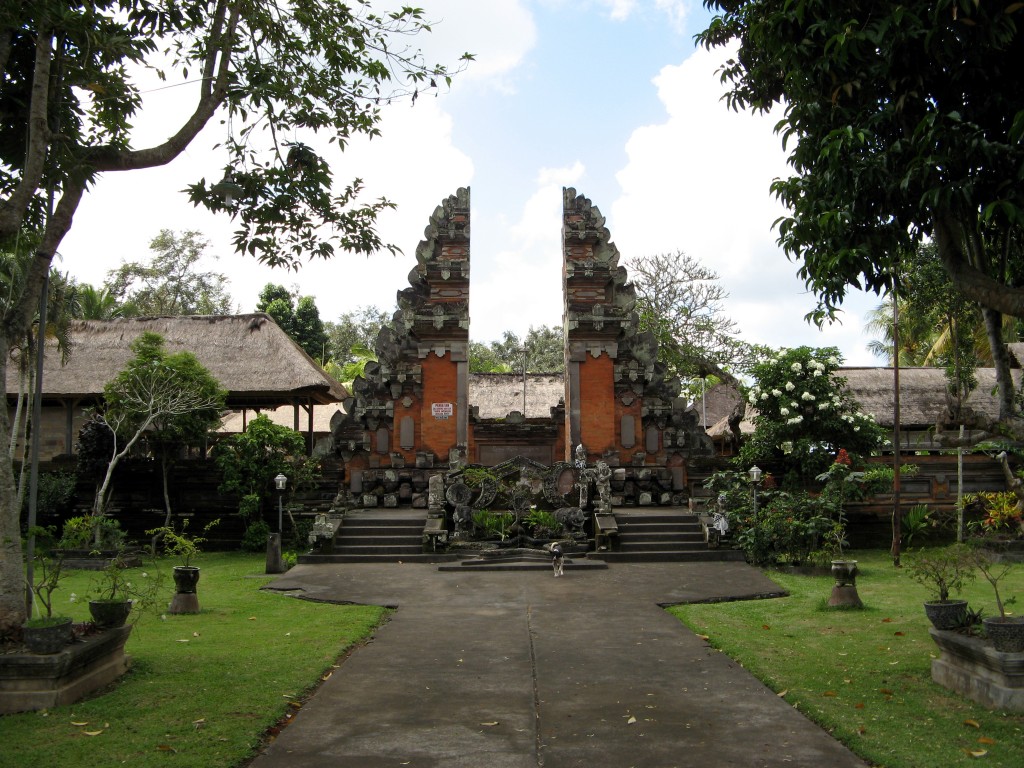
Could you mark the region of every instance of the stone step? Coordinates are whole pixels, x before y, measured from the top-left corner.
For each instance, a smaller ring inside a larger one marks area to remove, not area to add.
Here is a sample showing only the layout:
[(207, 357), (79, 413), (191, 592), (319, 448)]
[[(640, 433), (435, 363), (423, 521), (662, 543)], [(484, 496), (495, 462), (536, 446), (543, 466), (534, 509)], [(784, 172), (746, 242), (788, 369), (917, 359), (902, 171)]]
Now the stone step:
[(684, 552), (701, 551), (707, 550), (707, 546), (703, 541), (686, 543), (672, 542), (646, 541), (627, 541), (623, 540), (620, 544), (618, 552), (673, 551), (680, 551)]
[(668, 550), (662, 551), (605, 551), (589, 554), (590, 558), (600, 559), (610, 563), (620, 562), (627, 563), (672, 562), (712, 562), (741, 561), (745, 559), (742, 551), (727, 549), (703, 549), (691, 551)]
[(338, 540), (333, 549), (335, 554), (387, 555), (392, 556), (416, 554), (422, 553), (423, 549), (421, 542), (411, 543), (390, 543), (356, 544)]
[(321, 563), (350, 564), (408, 563), (437, 563), (455, 560), (456, 556), (440, 553), (425, 553), (421, 552), (417, 554), (393, 555), (344, 554), (337, 553), (331, 554), (303, 554), (298, 557), (298, 563), (303, 564), (317, 564)]
[(400, 536), (419, 538), (422, 534), (424, 527), (423, 521), (414, 524), (385, 526), (379, 525), (366, 525), (351, 523), (346, 521), (339, 530), (338, 537), (347, 537)]
[(688, 543), (704, 543), (704, 536), (702, 531), (688, 531), (654, 532), (624, 530), (620, 529), (619, 536), (621, 541), (648, 541)]

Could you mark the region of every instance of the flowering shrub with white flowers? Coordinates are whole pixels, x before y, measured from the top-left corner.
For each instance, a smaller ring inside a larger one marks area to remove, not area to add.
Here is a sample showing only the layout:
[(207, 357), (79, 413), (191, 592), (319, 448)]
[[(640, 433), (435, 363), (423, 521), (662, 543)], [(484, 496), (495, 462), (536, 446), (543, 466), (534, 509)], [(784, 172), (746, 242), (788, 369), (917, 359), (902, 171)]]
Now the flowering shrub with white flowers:
[(805, 485), (827, 469), (841, 447), (851, 454), (864, 456), (880, 448), (888, 435), (868, 415), (863, 413), (845, 388), (845, 379), (835, 374), (842, 361), (838, 348), (830, 347), (817, 349), (804, 346), (787, 350), (753, 367), (754, 383), (746, 393), (748, 407), (754, 409), (755, 433), (746, 440), (740, 451), (741, 462), (748, 466), (759, 463), (774, 468), (784, 485)]

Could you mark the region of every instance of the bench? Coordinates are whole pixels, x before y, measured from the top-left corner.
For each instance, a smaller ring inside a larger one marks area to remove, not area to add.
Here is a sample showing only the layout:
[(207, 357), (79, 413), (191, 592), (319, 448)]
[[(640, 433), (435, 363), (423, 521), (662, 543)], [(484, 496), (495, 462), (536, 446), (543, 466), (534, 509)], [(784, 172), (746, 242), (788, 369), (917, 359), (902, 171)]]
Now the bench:
[(430, 517), (426, 520), (423, 532), (424, 550), (429, 542), (432, 551), (436, 552), (438, 541), (443, 545), (447, 543), (448, 533), (444, 517), (439, 516), (437, 517)]
[(613, 514), (606, 513), (594, 514), (595, 549), (598, 551), (606, 551), (613, 548), (617, 549), (619, 536), (619, 531), (617, 522)]
[(334, 540), (342, 524), (343, 518), (339, 515), (329, 515), (321, 513), (315, 516), (313, 526), (308, 537), (308, 541), (312, 549), (322, 554), (331, 554), (333, 550)]

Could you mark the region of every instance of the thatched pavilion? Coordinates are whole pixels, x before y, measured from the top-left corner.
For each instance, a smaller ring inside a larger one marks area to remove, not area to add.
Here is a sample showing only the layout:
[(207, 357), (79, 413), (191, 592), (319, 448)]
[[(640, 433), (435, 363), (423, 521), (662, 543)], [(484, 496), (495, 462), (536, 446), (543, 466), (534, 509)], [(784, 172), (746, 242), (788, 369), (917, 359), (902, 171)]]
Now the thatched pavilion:
[[(84, 421), (84, 411), (100, 401), (105, 384), (123, 369), (132, 355), (130, 344), (145, 331), (161, 334), (168, 352), (191, 351), (228, 392), (227, 407), (242, 414), (243, 428), (249, 412), (289, 406), (293, 411), (292, 428), (307, 433), (312, 446), (313, 406), (340, 402), (348, 394), (265, 313), (256, 314), (125, 318), (106, 321), (77, 321), (71, 326), (72, 352), (67, 364), (63, 366), (53, 341), (47, 343), (43, 381), (43, 406), (41, 456), (44, 460), (72, 453), (78, 431)], [(17, 366), (9, 364), (7, 375), (8, 407), (12, 413), (18, 390)]]

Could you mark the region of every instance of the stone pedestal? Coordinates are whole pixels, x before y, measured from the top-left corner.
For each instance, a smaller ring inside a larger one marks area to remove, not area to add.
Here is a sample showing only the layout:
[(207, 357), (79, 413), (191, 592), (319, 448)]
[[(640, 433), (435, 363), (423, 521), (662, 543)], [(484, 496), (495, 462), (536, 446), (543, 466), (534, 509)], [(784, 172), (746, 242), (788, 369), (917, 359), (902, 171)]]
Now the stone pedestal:
[(285, 573), (285, 569), (282, 557), (281, 542), (281, 533), (271, 533), (268, 537), (266, 556), (266, 566), (265, 573), (270, 574), (274, 574)]
[(92, 692), (114, 681), (127, 670), (129, 660), (123, 650), (131, 630), (131, 626), (122, 626), (72, 643), (59, 653), (42, 655), (24, 653), (0, 655), (0, 714), (41, 709), (72, 704)]
[(939, 684), (989, 708), (1024, 713), (1024, 653), (1004, 653), (996, 651), (991, 644), (977, 637), (931, 628), (929, 632), (941, 651), (940, 657), (932, 660), (932, 679)]

